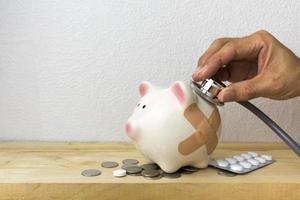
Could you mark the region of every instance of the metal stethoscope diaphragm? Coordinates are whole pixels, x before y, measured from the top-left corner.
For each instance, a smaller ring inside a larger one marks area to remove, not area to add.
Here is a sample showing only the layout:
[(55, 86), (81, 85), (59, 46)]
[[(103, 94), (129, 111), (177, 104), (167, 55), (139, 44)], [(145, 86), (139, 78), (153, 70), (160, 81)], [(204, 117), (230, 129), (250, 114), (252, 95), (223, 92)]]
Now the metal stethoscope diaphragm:
[[(190, 81), (190, 84), (192, 89), (195, 94), (214, 104), (219, 106), (223, 106), (224, 104), (225, 103), (219, 101), (217, 97), (217, 95), (227, 86), (221, 82), (215, 79), (211, 78), (212, 79), (207, 79), (200, 82)], [(300, 148), (299, 144), (295, 141), (278, 125), (269, 117), (263, 112), (261, 110), (251, 103), (247, 101), (243, 102), (236, 102), (246, 108), (254, 114), (260, 119), (268, 126), (272, 129), (274, 133), (278, 135), (300, 158)]]
[(217, 96), (222, 89), (226, 87), (222, 82), (219, 82), (213, 79), (207, 79), (203, 81), (199, 83), (200, 82), (196, 82), (192, 81), (190, 83), (193, 90), (197, 95), (202, 97), (208, 101), (219, 106), (223, 106), (224, 104), (224, 103), (219, 101), (217, 97)]

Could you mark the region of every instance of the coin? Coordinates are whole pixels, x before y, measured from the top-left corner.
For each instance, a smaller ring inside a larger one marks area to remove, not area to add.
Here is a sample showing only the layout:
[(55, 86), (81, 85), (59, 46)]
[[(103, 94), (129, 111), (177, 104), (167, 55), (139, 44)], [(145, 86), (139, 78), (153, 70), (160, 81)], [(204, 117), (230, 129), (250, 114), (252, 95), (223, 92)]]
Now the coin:
[(181, 168), (178, 170), (179, 173), (184, 174), (191, 174), (195, 172), (189, 171), (187, 171)]
[(126, 170), (127, 167), (138, 166), (136, 165), (122, 165), (122, 167), (121, 168)]
[(101, 174), (101, 171), (97, 169), (87, 169), (81, 172), (82, 177), (83, 176), (90, 177), (97, 176)]
[(150, 169), (146, 169), (142, 171), (142, 175), (145, 177), (153, 177), (161, 175), (159, 171), (158, 170)]
[(195, 172), (199, 171), (199, 168), (194, 167), (190, 166), (185, 166), (181, 168), (182, 170), (190, 172)]
[(123, 164), (128, 165), (135, 165), (139, 163), (139, 161), (135, 159), (126, 159), (122, 161)]
[(237, 174), (222, 170), (219, 170), (217, 174), (223, 176), (229, 177), (233, 177), (237, 175)]
[(152, 177), (144, 176), (142, 176), (146, 179), (151, 180), (157, 180), (162, 178), (163, 177), (160, 173), (160, 175)]
[(131, 173), (127, 175), (134, 176), (142, 176), (141, 172), (137, 173)]
[(161, 169), (158, 169), (159, 173), (162, 174), (165, 172)]
[(114, 168), (118, 166), (119, 164), (117, 162), (113, 161), (104, 161), (106, 162), (102, 162), (101, 165), (102, 167), (107, 168)]
[(149, 163), (151, 164), (144, 164), (139, 167), (141, 167), (145, 170), (146, 169), (155, 169), (155, 170), (159, 169), (159, 166), (158, 165), (154, 163)]
[(126, 170), (128, 174), (136, 174), (141, 172), (142, 170), (142, 168), (138, 166), (127, 166), (129, 167), (125, 167), (125, 171)]
[(162, 176), (163, 174), (163, 177), (171, 179), (173, 179), (181, 177), (181, 173), (179, 172), (169, 173), (163, 172)]

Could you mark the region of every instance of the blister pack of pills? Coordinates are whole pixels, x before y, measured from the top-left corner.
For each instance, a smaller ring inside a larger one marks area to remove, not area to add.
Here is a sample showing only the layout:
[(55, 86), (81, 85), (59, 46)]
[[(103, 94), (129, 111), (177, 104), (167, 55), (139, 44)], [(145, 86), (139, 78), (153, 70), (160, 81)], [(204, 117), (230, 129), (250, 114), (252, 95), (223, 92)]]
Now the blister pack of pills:
[(209, 163), (209, 166), (239, 174), (243, 174), (248, 173), (273, 163), (275, 162), (272, 157), (271, 155), (260, 155), (255, 152), (246, 152), (248, 153), (243, 153), (239, 155), (234, 155), (233, 157), (222, 159), (216, 160), (212, 159)]

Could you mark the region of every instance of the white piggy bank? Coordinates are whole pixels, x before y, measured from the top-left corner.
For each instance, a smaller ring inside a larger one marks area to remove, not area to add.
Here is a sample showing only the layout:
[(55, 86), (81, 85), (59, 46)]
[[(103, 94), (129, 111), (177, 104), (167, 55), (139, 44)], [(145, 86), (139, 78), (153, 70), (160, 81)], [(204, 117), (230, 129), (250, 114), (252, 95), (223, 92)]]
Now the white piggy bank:
[(217, 107), (213, 105), (200, 97), (196, 96), (188, 83), (177, 81), (172, 84), (169, 88), (163, 88), (154, 86), (148, 82), (142, 82), (139, 87), (139, 92), (142, 97), (136, 106), (133, 113), (126, 123), (125, 127), (127, 135), (132, 139), (136, 147), (150, 163), (154, 162), (160, 166), (162, 170), (169, 173), (174, 172), (183, 166), (191, 166), (201, 168), (207, 167), (210, 155), (217, 146), (219, 136), (221, 119)]

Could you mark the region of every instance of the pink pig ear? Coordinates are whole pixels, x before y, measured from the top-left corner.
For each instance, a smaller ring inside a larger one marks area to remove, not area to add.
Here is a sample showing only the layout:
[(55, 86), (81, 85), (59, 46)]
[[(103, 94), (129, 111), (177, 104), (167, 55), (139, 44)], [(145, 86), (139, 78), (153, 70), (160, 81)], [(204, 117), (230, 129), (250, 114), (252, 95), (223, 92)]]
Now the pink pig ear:
[(141, 97), (142, 97), (149, 92), (150, 92), (150, 91), (152, 88), (153, 87), (151, 83), (146, 81), (144, 81), (140, 83), (139, 88), (139, 92)]
[(186, 101), (186, 96), (184, 92), (184, 87), (181, 82), (177, 81), (178, 82), (174, 82), (170, 87), (171, 92), (174, 94), (181, 105), (184, 105)]

